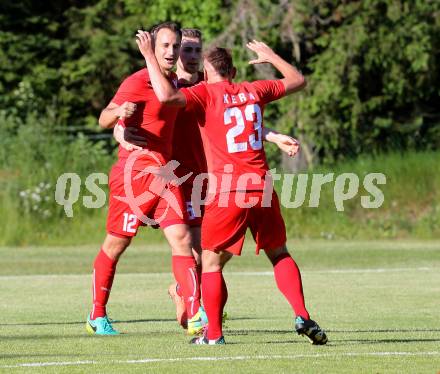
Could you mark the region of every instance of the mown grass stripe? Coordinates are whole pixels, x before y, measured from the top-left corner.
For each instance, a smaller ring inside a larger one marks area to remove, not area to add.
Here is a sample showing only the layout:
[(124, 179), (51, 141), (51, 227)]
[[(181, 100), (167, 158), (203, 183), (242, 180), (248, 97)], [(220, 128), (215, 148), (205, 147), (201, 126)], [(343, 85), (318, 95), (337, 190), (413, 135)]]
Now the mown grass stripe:
[(407, 356), (436, 356), (440, 355), (440, 351), (434, 351), (430, 352), (352, 352), (329, 354), (309, 354), (287, 355), (267, 355), (245, 356), (211, 357), (194, 357), (172, 358), (150, 358), (134, 360), (112, 360), (107, 362), (103, 361), (86, 361), (64, 362), (42, 362), (24, 363), (13, 365), (2, 365), (0, 368), (40, 367), (51, 366), (69, 366), (92, 365), (121, 364), (133, 364), (156, 363), (167, 363), (191, 361), (236, 361), (259, 360), (292, 360), (302, 358), (327, 358), (350, 357), (390, 357), (394, 356), (398, 357)]

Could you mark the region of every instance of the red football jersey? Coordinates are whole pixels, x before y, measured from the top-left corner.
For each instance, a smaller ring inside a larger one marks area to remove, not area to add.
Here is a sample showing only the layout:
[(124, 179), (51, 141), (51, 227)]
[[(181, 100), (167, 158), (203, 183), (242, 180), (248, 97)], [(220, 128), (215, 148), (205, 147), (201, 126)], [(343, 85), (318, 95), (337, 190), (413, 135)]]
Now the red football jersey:
[(187, 107), (203, 116), (201, 131), (208, 168), (208, 171), (217, 177), (217, 192), (240, 190), (260, 190), (264, 188), (264, 179), (268, 167), (263, 145), (262, 133), (264, 105), (285, 95), (285, 85), (279, 80), (263, 80), (262, 81), (235, 83), (226, 81), (210, 84), (202, 82), (195, 86), (182, 89), (187, 101)]
[[(179, 177), (185, 176), (192, 171), (193, 174), (189, 181), (193, 180), (196, 175), (207, 172), (206, 158), (205, 157), (198, 121), (197, 113), (189, 108), (185, 107), (179, 111), (176, 121), (173, 138), (173, 159), (179, 161), (180, 165), (176, 170), (176, 175)], [(203, 73), (198, 72), (198, 81), (193, 84), (189, 84), (178, 82), (178, 88), (190, 87), (204, 80)]]
[[(124, 80), (112, 100), (113, 103), (120, 105), (127, 101), (135, 103), (137, 106), (136, 110), (132, 116), (119, 121), (123, 126), (129, 127), (131, 126), (140, 128), (138, 135), (144, 136), (148, 144), (147, 149), (153, 153), (154, 157), (147, 154), (142, 154), (137, 157), (133, 170), (143, 170), (146, 166), (158, 164), (154, 159), (156, 156), (160, 163), (165, 164), (172, 159), (172, 145), (174, 125), (179, 109), (174, 107), (170, 107), (160, 103), (156, 96), (152, 87), (147, 69), (144, 68), (131, 75)], [(131, 153), (120, 146), (118, 154), (119, 160), (124, 163)], [(177, 83), (177, 77), (173, 72), (169, 79), (176, 88)]]

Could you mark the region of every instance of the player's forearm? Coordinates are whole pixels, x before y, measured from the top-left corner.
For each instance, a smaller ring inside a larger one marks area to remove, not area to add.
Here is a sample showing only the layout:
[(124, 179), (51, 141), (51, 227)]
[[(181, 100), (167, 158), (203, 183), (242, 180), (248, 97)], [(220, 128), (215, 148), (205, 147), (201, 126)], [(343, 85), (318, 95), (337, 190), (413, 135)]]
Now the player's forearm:
[(283, 76), (282, 82), (284, 83), (286, 90), (286, 94), (289, 94), (298, 91), (306, 86), (306, 81), (304, 76), (293, 66), (276, 54), (275, 53), (270, 57), (270, 62)]
[(171, 105), (175, 105), (176, 99), (180, 97), (178, 90), (174, 88), (168, 80), (162, 73), (160, 69), (159, 65), (154, 54), (148, 54), (145, 59), (149, 73), (150, 78), (153, 89), (159, 101), (166, 104)]
[(165, 102), (172, 95), (174, 90), (170, 83), (161, 72), (159, 65), (155, 56), (153, 53), (149, 53), (149, 54), (145, 56), (145, 59), (151, 82), (155, 93), (157, 97), (160, 102)]
[(283, 134), (271, 129), (267, 128), (263, 128), (263, 139), (272, 143), (276, 144), (280, 150), (286, 153), (290, 157), (294, 157), (298, 153), (299, 149), (299, 144), (297, 140), (288, 135)]
[(98, 122), (100, 127), (106, 129), (113, 128), (116, 124), (119, 118), (118, 112), (118, 108), (105, 108), (101, 113)]
[(263, 140), (273, 143), (276, 143), (278, 139), (277, 136), (279, 133), (276, 131), (272, 129), (265, 127), (263, 127)]

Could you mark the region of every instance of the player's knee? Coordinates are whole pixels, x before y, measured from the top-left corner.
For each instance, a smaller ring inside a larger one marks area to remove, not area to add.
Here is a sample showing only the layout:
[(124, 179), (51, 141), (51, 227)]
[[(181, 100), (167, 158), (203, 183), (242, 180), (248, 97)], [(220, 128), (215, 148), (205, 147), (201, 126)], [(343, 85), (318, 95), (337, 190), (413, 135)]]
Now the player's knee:
[(228, 253), (223, 252), (217, 253), (209, 250), (205, 250), (202, 254), (202, 272), (206, 273), (211, 272), (218, 272), (223, 270), (224, 265), (228, 262), (231, 257)]
[(125, 250), (129, 245), (131, 241), (131, 237), (126, 237), (122, 238), (120, 237), (116, 237), (112, 235), (107, 235), (107, 236), (104, 242), (103, 247), (104, 252), (111, 258), (114, 260), (118, 260), (119, 258)]
[(202, 260), (202, 271), (203, 273), (218, 272), (222, 271), (223, 267), (223, 266), (219, 261), (207, 260)]
[(177, 239), (177, 242), (178, 246), (188, 248), (192, 248), (192, 239), (189, 230), (184, 230), (180, 232), (179, 232), (176, 239)]
[(168, 237), (173, 250), (173, 254), (178, 255), (192, 255), (192, 239), (190, 231), (186, 228), (180, 228), (172, 231)]

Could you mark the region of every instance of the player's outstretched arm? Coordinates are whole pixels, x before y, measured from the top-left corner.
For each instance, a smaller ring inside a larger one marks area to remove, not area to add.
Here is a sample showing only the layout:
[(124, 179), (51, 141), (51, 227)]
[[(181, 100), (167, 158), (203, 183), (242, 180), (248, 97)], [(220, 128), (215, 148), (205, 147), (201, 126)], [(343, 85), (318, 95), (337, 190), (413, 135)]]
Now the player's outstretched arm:
[(247, 43), (247, 47), (257, 54), (257, 58), (248, 62), (251, 64), (270, 63), (285, 77), (281, 80), (286, 88), (286, 95), (296, 92), (305, 87), (306, 83), (304, 76), (293, 66), (279, 56), (268, 46), (264, 43), (259, 41), (254, 40), (251, 42)]
[(113, 136), (116, 141), (125, 149), (129, 151), (138, 150), (146, 148), (148, 143), (146, 142), (145, 138), (137, 134), (138, 130), (136, 127), (124, 127), (117, 123), (113, 131)]
[(162, 73), (154, 53), (151, 35), (147, 32), (140, 30), (138, 30), (136, 42), (142, 55), (144, 56), (152, 85), (155, 93), (159, 101), (168, 105), (184, 107), (186, 104), (186, 99), (183, 93), (173, 87)]
[(298, 141), (294, 138), (284, 134), (279, 133), (272, 129), (263, 126), (263, 139), (270, 142), (274, 143), (284, 152), (290, 157), (294, 157), (299, 152), (300, 146)]
[(131, 117), (136, 109), (136, 104), (129, 102), (125, 102), (121, 105), (118, 105), (112, 102), (110, 102), (108, 106), (104, 109), (102, 111), (99, 118), (98, 122), (100, 127), (106, 129), (113, 128), (116, 124), (119, 118), (127, 118)]

